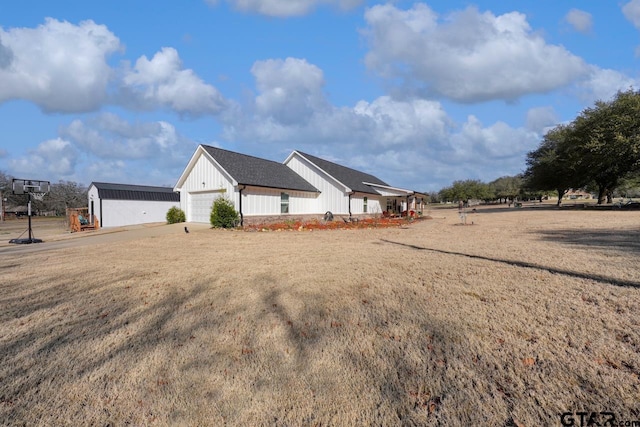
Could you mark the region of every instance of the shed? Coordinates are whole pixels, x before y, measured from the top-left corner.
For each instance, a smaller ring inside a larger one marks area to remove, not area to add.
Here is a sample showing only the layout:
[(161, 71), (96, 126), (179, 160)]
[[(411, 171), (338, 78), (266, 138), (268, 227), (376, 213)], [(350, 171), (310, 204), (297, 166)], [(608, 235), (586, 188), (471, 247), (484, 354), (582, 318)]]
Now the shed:
[(166, 221), (166, 213), (172, 207), (180, 207), (180, 195), (168, 187), (122, 184), (114, 183), (92, 182), (88, 190), (88, 203), (90, 218), (94, 215), (98, 218), (101, 227), (114, 227)]

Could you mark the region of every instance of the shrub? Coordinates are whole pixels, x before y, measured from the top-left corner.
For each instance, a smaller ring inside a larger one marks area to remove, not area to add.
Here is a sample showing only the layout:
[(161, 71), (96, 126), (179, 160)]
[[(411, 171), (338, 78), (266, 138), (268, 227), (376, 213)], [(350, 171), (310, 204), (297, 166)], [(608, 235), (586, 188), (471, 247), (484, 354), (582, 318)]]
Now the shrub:
[(233, 228), (237, 226), (239, 221), (239, 214), (235, 209), (233, 204), (227, 197), (218, 197), (213, 204), (210, 217), (210, 223), (215, 228)]
[(186, 217), (184, 211), (183, 211), (179, 208), (174, 206), (170, 208), (167, 212), (166, 217), (168, 223), (171, 224), (177, 223), (184, 222), (186, 221)]

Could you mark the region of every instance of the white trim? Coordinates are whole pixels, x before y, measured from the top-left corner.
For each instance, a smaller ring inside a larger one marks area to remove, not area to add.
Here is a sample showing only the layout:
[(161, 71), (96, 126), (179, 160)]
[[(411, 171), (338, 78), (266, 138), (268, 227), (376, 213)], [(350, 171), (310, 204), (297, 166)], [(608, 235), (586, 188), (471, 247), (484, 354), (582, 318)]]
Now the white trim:
[(372, 187), (375, 189), (376, 187), (389, 190), (391, 191), (395, 191), (403, 193), (406, 193), (406, 195), (411, 195), (415, 194), (415, 191), (388, 186), (377, 184), (365, 182), (362, 183), (364, 184)]
[(232, 177), (230, 173), (223, 168), (208, 152), (202, 145), (199, 145), (194, 153), (191, 158), (183, 172), (174, 187), (174, 191), (181, 192), (182, 187), (198, 160), (200, 155), (203, 155), (216, 166), (217, 166), (222, 173), (227, 176), (234, 187), (238, 186), (238, 182)]

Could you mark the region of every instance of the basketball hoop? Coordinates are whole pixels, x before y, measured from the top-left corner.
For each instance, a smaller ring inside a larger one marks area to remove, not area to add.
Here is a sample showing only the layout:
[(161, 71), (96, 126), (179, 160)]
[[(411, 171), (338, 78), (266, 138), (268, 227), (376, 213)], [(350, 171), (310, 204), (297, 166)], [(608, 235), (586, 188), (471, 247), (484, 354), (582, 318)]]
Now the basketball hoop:
[(30, 195), (34, 200), (43, 201), (44, 196), (48, 193), (42, 192), (29, 192)]
[(36, 243), (42, 243), (42, 239), (37, 239), (33, 236), (31, 219), (32, 215), (31, 208), (32, 197), (35, 200), (42, 201), (44, 197), (50, 190), (50, 181), (14, 179), (12, 181), (12, 186), (13, 194), (18, 195), (22, 195), (26, 194), (29, 196), (28, 201), (28, 228), (24, 233), (28, 232), (28, 238), (21, 238), (22, 234), (19, 238), (9, 240), (9, 243), (23, 244)]

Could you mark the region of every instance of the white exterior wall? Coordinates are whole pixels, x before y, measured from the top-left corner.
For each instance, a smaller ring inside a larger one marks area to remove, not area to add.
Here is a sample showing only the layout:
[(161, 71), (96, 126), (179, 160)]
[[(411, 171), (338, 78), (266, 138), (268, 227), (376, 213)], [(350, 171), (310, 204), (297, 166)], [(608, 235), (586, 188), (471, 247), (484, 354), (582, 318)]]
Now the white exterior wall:
[(316, 199), (315, 205), (310, 203), (309, 209), (313, 210), (312, 214), (323, 214), (330, 210), (333, 214), (344, 215), (349, 215), (349, 197), (346, 189), (308, 162), (295, 154), (286, 165), (289, 167), (321, 192)]
[[(95, 215), (100, 222), (100, 217), (101, 213), (100, 209), (100, 201), (98, 196), (98, 192), (97, 188), (92, 184), (88, 190), (88, 201), (89, 215)], [(94, 212), (91, 211), (92, 202), (93, 200), (93, 206)], [(102, 226), (102, 224), (99, 225)]]
[(289, 215), (315, 214), (314, 207), (316, 203), (317, 194), (291, 190), (272, 189), (256, 187), (247, 187), (242, 193), (242, 208), (244, 216), (254, 216), (277, 215), (281, 215), (281, 193), (287, 193), (289, 196)]
[(185, 213), (188, 222), (193, 221), (192, 214), (190, 211), (190, 193), (216, 192), (223, 194), (231, 200), (237, 211), (239, 200), (233, 184), (232, 178), (222, 171), (203, 154), (201, 154), (191, 170), (181, 188), (180, 195), (180, 207)]
[[(179, 202), (155, 201), (121, 200), (100, 199), (98, 189), (93, 184), (88, 191), (88, 199), (89, 215), (95, 215), (100, 223), (100, 227), (117, 227), (149, 223), (162, 222), (166, 222), (166, 213), (172, 207), (181, 207)], [(90, 210), (93, 202), (93, 212)]]
[[(179, 207), (179, 202), (153, 201), (121, 200), (106, 200), (102, 199), (102, 215), (97, 214), (98, 219), (102, 219), (100, 223), (100, 227), (115, 227), (148, 223), (161, 222), (166, 222), (166, 214), (169, 209), (174, 206)], [(94, 206), (99, 210), (100, 201), (94, 201)]]
[[(187, 221), (190, 222), (198, 220), (203, 221), (203, 215), (197, 217), (192, 210), (191, 202), (194, 196), (209, 194), (212, 200), (222, 195), (229, 198), (233, 203), (236, 210), (240, 212), (240, 194), (242, 194), (242, 212), (244, 216), (258, 216), (281, 215), (281, 193), (286, 192), (289, 196), (289, 215), (313, 214), (317, 212), (316, 208), (317, 202), (317, 194), (299, 191), (274, 189), (247, 186), (240, 193), (234, 183), (233, 179), (208, 158), (205, 154), (201, 154), (196, 160), (181, 187), (180, 196), (180, 207), (185, 212)], [(206, 222), (210, 221), (207, 214)]]
[[(360, 214), (380, 214), (386, 209), (386, 198), (380, 199), (377, 195), (357, 193), (352, 195), (351, 202), (351, 211), (353, 215)], [(364, 212), (364, 198), (367, 197), (367, 213)], [(385, 205), (385, 209), (381, 207), (384, 200)]]

